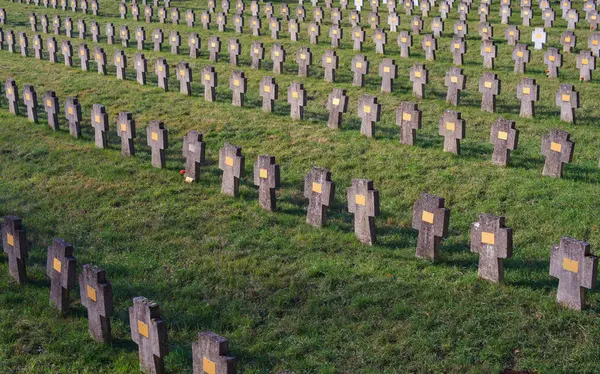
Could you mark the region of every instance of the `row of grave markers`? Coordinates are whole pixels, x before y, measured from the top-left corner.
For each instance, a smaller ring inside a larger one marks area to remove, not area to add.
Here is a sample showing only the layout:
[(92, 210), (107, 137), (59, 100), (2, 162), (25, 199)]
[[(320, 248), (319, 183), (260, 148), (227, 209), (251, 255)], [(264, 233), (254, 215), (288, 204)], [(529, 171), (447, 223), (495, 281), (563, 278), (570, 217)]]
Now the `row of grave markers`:
[[(169, 351), (167, 328), (166, 322), (161, 319), (159, 305), (141, 296), (133, 298), (133, 306), (129, 308), (129, 318), (131, 338), (138, 346), (140, 368), (147, 373), (158, 374), (165, 373), (164, 357), (168, 355)], [(110, 344), (112, 340), (111, 319), (113, 312), (113, 290), (104, 270), (92, 264), (84, 264), (79, 279), (80, 298), (82, 306), (87, 309), (89, 333), (99, 343)], [(70, 309), (70, 291), (75, 289), (77, 281), (77, 261), (74, 255), (74, 246), (62, 239), (56, 237), (48, 248), (46, 266), (46, 274), (50, 281), (50, 304), (64, 314)], [(194, 374), (232, 374), (236, 372), (236, 359), (229, 356), (227, 339), (210, 331), (199, 332), (198, 341), (193, 343), (192, 351)], [(2, 230), (3, 251), (7, 254), (9, 262), (9, 273), (19, 285), (27, 283), (26, 266), (25, 262), (28, 256), (29, 244), (21, 218), (14, 216), (4, 216)]]

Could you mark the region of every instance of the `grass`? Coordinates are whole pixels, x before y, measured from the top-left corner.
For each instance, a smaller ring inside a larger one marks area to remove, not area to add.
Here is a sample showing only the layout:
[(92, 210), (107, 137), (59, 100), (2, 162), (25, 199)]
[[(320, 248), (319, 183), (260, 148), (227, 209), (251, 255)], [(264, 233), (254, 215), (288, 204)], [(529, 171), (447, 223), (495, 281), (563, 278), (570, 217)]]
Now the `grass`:
[[(249, 82), (246, 108), (232, 108), (226, 82), (232, 70), (224, 54), (215, 67), (220, 77), (216, 103), (204, 102), (198, 72), (207, 63), (206, 41), (213, 32), (196, 27), (204, 43), (200, 59), (171, 55), (166, 44), (161, 52), (144, 51), (151, 67), (157, 57), (166, 57), (172, 66), (181, 60), (189, 61), (195, 74), (192, 98), (160, 90), (152, 73), (147, 87), (138, 86), (130, 61), (127, 81), (117, 81), (111, 65), (108, 78), (88, 72), (0, 51), (0, 80), (13, 76), (21, 89), (25, 83), (34, 84), (40, 97), (47, 90), (56, 90), (62, 106), (67, 96), (77, 95), (83, 107), (85, 127), (80, 141), (70, 137), (67, 130), (49, 131), (43, 114), (39, 126), (7, 113), (5, 99), (0, 110), (0, 213), (22, 216), (32, 245), (28, 262), (29, 284), (19, 287), (9, 280), (6, 257), (0, 256), (0, 373), (129, 373), (138, 370), (137, 348), (130, 338), (127, 310), (134, 296), (143, 295), (159, 303), (168, 326), (171, 353), (165, 360), (170, 373), (191, 372), (191, 344), (205, 328), (227, 337), (243, 373), (290, 371), (301, 372), (497, 372), (507, 368), (547, 372), (597, 372), (600, 364), (599, 292), (588, 292), (590, 308), (578, 314), (555, 304), (557, 280), (548, 276), (549, 248), (563, 236), (572, 236), (600, 246), (598, 156), (600, 108), (595, 105), (598, 82), (579, 83), (574, 54), (566, 54), (559, 80), (545, 78), (542, 51), (533, 51), (527, 75), (515, 74), (495, 3), (490, 11), (499, 51), (495, 69), (503, 82), (496, 115), (479, 111), (478, 81), (483, 71), (476, 32), (478, 17), (474, 6), (469, 17), (470, 35), (464, 69), (468, 79), (459, 109), (468, 123), (460, 157), (444, 153), (437, 123), (445, 108), (443, 76), (451, 66), (450, 31), (440, 40), (437, 62), (426, 62), (431, 78), (422, 101), (423, 124), (414, 147), (399, 145), (394, 109), (402, 101), (413, 101), (407, 69), (415, 62), (422, 62), (421, 36), (415, 36), (411, 59), (400, 59), (394, 33), (388, 33), (388, 56), (394, 56), (400, 72), (392, 94), (380, 94), (376, 67), (383, 56), (375, 55), (369, 29), (364, 53), (372, 64), (364, 89), (353, 88), (349, 66), (353, 53), (346, 13), (337, 83), (324, 83), (318, 61), (329, 45), (324, 26), (320, 44), (312, 47), (314, 67), (309, 78), (296, 78), (295, 50), (309, 45), (305, 27), (300, 42), (291, 43), (283, 31), (281, 42), (289, 52), (284, 74), (276, 76), (281, 92), (273, 115), (261, 112), (258, 81), (270, 73), (271, 64), (266, 58), (260, 71), (249, 69), (250, 30), (239, 36), (228, 30), (221, 38), (238, 37), (243, 47), (240, 62)], [(62, 317), (48, 305), (49, 285), (45, 275), (46, 248), (56, 236), (73, 243), (79, 264), (94, 263), (105, 269), (114, 289), (113, 345), (96, 345), (87, 332), (86, 313), (73, 290), (71, 311)], [(503, 215), (514, 232), (514, 257), (505, 262), (506, 284), (494, 285), (477, 278), (477, 256), (468, 251), (468, 229), (480, 213)], [(417, 233), (411, 229), (412, 203), (425, 191), (444, 197), (451, 213), (449, 234), (442, 246), (441, 262), (432, 263), (414, 258)], [(375, 218), (379, 243), (371, 247), (360, 245), (353, 234), (352, 216), (346, 212), (345, 192), (353, 178), (371, 178), (381, 195), (381, 216)], [(302, 195), (303, 178), (313, 165), (330, 168), (338, 190), (327, 227), (318, 230), (305, 224), (305, 200)], [(560, 180), (542, 177), (541, 137), (554, 127), (568, 131), (576, 143), (574, 159)], [(261, 211), (251, 177), (252, 163), (259, 154), (274, 154), (281, 167), (282, 188), (278, 191), (278, 212)], [(225, 141), (242, 146), (247, 162), (239, 199), (221, 196), (217, 152)], [(192, 128), (206, 133), (208, 161), (197, 184), (186, 185), (180, 177), (182, 136)], [(500, 116), (517, 121), (521, 139), (508, 168), (491, 164), (490, 125)], [(162, 119), (171, 131), (166, 170), (152, 169), (143, 129), (151, 119)], [(374, 140), (360, 136), (355, 104), (362, 93), (377, 94), (384, 110)], [(134, 158), (121, 158), (113, 123), (119, 111), (132, 111), (139, 128)], [(574, 83), (582, 98), (576, 125), (561, 123), (553, 99), (559, 83)], [(525, 76), (537, 79), (542, 91), (535, 119), (519, 119), (515, 85)], [(3, 30), (28, 31), (28, 13), (95, 18), (31, 5), (5, 3), (9, 21)], [(351, 101), (340, 132), (327, 129), (325, 103), (333, 86), (347, 89)], [(89, 115), (93, 103), (105, 104), (111, 119), (110, 150), (95, 150)], [(290, 82), (303, 81), (310, 97), (305, 121), (291, 121), (285, 93)], [(136, 26), (180, 31), (184, 40), (191, 30), (186, 26), (147, 24), (106, 16), (118, 14), (116, 2), (101, 1), (100, 27), (106, 22)], [(555, 28), (548, 30), (550, 45), (555, 47), (567, 22), (557, 19)], [(542, 24), (538, 8), (531, 27), (521, 27), (522, 40), (528, 40), (533, 28)], [(576, 51), (585, 48), (589, 32), (581, 20)], [(268, 53), (272, 44), (265, 23), (262, 39)], [(100, 43), (110, 57), (119, 46), (106, 44), (103, 37)], [(445, 26), (449, 31), (456, 20), (455, 8)], [(173, 1), (182, 11), (193, 6), (182, 1)], [(407, 29), (409, 17), (401, 15), (401, 30)], [(125, 49), (131, 62), (136, 49)], [(513, 12), (512, 23), (519, 23), (518, 12)]]

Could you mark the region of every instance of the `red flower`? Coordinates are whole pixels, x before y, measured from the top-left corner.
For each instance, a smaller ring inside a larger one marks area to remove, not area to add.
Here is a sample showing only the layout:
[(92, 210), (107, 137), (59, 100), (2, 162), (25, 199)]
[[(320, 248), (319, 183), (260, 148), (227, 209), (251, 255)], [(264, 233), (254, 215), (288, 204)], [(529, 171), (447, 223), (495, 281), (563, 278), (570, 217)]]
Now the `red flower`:
[(180, 170), (180, 175), (184, 175), (185, 174), (185, 170), (183, 169)]

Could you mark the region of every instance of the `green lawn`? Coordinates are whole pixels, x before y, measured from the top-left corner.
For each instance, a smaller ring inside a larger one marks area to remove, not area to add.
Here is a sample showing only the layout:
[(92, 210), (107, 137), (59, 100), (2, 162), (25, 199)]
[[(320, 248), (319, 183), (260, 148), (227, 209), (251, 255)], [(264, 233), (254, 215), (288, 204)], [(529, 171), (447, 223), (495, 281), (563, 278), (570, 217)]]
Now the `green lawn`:
[[(550, 246), (566, 235), (591, 242), (592, 250), (600, 246), (599, 181), (598, 81), (579, 83), (574, 54), (566, 54), (559, 80), (546, 79), (542, 51), (534, 51), (527, 75), (515, 74), (495, 3), (490, 11), (499, 53), (495, 69), (503, 83), (496, 114), (481, 113), (477, 86), (483, 70), (476, 31), (479, 19), (475, 2), (469, 18), (468, 51), (464, 68), (468, 79), (459, 110), (468, 123), (460, 157), (444, 153), (437, 121), (446, 108), (443, 75), (453, 65), (449, 49), (457, 3), (450, 14), (435, 63), (426, 62), (431, 80), (419, 105), (423, 112), (423, 124), (414, 147), (400, 145), (394, 110), (401, 101), (414, 101), (407, 72), (414, 62), (424, 62), (420, 36), (414, 36), (413, 58), (400, 60), (395, 33), (388, 33), (388, 52), (400, 67), (393, 94), (380, 94), (377, 67), (383, 56), (375, 54), (369, 29), (364, 53), (372, 64), (363, 90), (352, 87), (349, 63), (354, 55), (346, 11), (337, 83), (324, 83), (319, 58), (328, 47), (329, 9), (319, 46), (309, 45), (305, 23), (300, 42), (290, 42), (286, 30), (280, 41), (289, 52), (284, 74), (276, 76), (280, 91), (275, 114), (262, 113), (257, 88), (261, 76), (272, 75), (268, 57), (260, 71), (250, 70), (248, 21), (244, 35), (196, 29), (202, 39), (202, 55), (197, 60), (171, 54), (166, 42), (161, 52), (144, 51), (151, 67), (156, 57), (166, 57), (172, 67), (181, 60), (190, 62), (194, 72), (193, 97), (181, 96), (172, 71), (170, 93), (157, 88), (155, 74), (149, 74), (149, 86), (138, 86), (132, 65), (136, 47), (125, 49), (130, 60), (127, 81), (116, 81), (112, 63), (107, 77), (79, 70), (77, 57), (73, 68), (38, 60), (0, 51), (0, 81), (13, 76), (19, 85), (34, 84), (40, 98), (46, 90), (56, 90), (62, 106), (67, 96), (77, 95), (83, 107), (85, 126), (80, 141), (70, 137), (62, 114), (60, 132), (49, 130), (43, 113), (40, 126), (9, 114), (4, 97), (0, 102), (0, 215), (21, 215), (31, 243), (27, 286), (17, 286), (9, 279), (7, 257), (0, 255), (0, 373), (129, 373), (138, 370), (137, 346), (129, 338), (128, 308), (136, 296), (145, 296), (159, 303), (168, 326), (171, 353), (165, 360), (171, 373), (192, 372), (191, 345), (200, 330), (211, 330), (230, 339), (231, 350), (244, 373), (261, 373), (291, 370), (298, 372), (498, 372), (506, 368), (548, 372), (598, 372), (600, 368), (599, 292), (589, 292), (589, 308), (582, 312), (569, 311), (555, 304), (557, 280), (548, 276)], [(115, 311), (112, 319), (115, 342), (108, 347), (95, 343), (88, 334), (86, 313), (73, 290), (71, 312), (62, 317), (48, 305), (49, 284), (45, 275), (46, 248), (56, 236), (73, 243), (79, 266), (91, 262), (105, 269), (114, 289)], [(514, 231), (514, 257), (505, 261), (506, 279), (502, 286), (477, 279), (478, 256), (469, 252), (469, 227), (481, 212), (504, 216)], [(237, 36), (242, 44), (241, 68), (248, 77), (247, 108), (232, 108), (227, 82), (232, 69), (224, 52), (215, 67), (220, 77), (216, 104), (203, 101), (199, 70), (208, 63), (206, 40), (215, 33), (224, 41)], [(414, 258), (417, 233), (411, 229), (412, 205), (423, 191), (444, 197), (451, 213), (449, 234), (442, 246), (441, 262), (432, 263)], [(345, 192), (354, 177), (372, 179), (381, 196), (381, 215), (376, 218), (378, 244), (370, 247), (359, 244), (353, 233), (353, 217), (347, 212)], [(147, 36), (157, 27), (180, 31), (184, 41), (191, 30), (188, 26), (159, 25), (107, 17), (118, 13), (118, 3), (102, 0), (100, 17), (2, 1), (9, 19), (3, 30), (27, 31), (31, 41), (28, 12), (98, 20), (103, 34), (105, 22), (146, 27)], [(317, 229), (305, 224), (306, 201), (302, 195), (303, 178), (313, 165), (330, 168), (338, 190), (327, 227)], [(576, 144), (573, 163), (566, 166), (563, 180), (542, 177), (541, 137), (554, 127), (568, 131)], [(282, 168), (277, 212), (269, 213), (259, 208), (252, 176), (252, 165), (259, 154), (273, 154)], [(237, 199), (221, 196), (218, 151), (226, 141), (243, 147), (247, 170)], [(490, 126), (499, 116), (517, 121), (521, 139), (508, 168), (491, 164)], [(182, 136), (192, 128), (205, 132), (208, 162), (197, 185), (182, 182)], [(152, 119), (164, 120), (171, 134), (165, 170), (152, 168), (144, 128)], [(378, 96), (384, 110), (374, 140), (360, 135), (355, 103), (363, 92)], [(574, 83), (582, 102), (577, 125), (561, 124), (553, 96), (560, 83)], [(519, 119), (515, 85), (525, 76), (537, 79), (542, 91), (535, 119)], [(138, 127), (135, 158), (122, 158), (114, 121), (119, 111), (132, 111)], [(334, 86), (346, 88), (351, 101), (340, 132), (327, 129), (326, 99)], [(110, 150), (95, 149), (89, 115), (93, 103), (105, 104), (111, 120)], [(292, 81), (303, 81), (309, 97), (305, 121), (290, 120), (286, 89)], [(302, 46), (311, 46), (314, 64), (309, 78), (296, 77), (295, 51)], [(556, 47), (566, 24), (556, 3), (557, 23), (549, 32), (549, 45)], [(581, 13), (577, 52), (586, 48), (589, 31)], [(530, 40), (532, 29), (543, 24), (536, 4), (533, 27), (520, 27), (523, 42)], [(267, 56), (273, 43), (264, 23), (263, 40)], [(109, 45), (100, 40), (110, 59), (119, 45)], [(514, 0), (512, 23), (520, 23), (518, 3)], [(401, 13), (401, 29), (407, 29), (409, 17)], [(182, 13), (192, 4), (175, 0)], [(307, 18), (312, 20), (312, 7), (307, 3)], [(437, 6), (424, 25), (427, 31)], [(382, 22), (388, 17), (382, 7)], [(75, 51), (80, 41), (72, 39)]]

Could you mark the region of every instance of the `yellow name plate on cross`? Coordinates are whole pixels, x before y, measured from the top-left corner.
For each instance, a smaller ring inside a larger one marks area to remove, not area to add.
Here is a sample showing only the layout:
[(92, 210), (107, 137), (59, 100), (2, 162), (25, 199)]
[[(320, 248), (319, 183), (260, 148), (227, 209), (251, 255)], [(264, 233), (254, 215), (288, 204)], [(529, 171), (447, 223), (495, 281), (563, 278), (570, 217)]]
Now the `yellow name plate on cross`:
[(422, 221), (427, 223), (432, 224), (434, 223), (434, 214), (430, 212), (424, 210), (422, 213)]
[(59, 273), (61, 273), (62, 268), (62, 264), (61, 261), (56, 258), (54, 258), (53, 261), (53, 269)]
[(232, 167), (234, 166), (234, 162), (232, 158), (227, 156), (225, 158), (225, 164), (228, 166)]
[(356, 205), (366, 206), (366, 197), (363, 195), (356, 194), (355, 197), (355, 201)]
[(333, 98), (332, 101), (332, 105), (336, 106), (340, 104), (340, 99), (338, 98)]
[(204, 77), (205, 80), (210, 81), (210, 75), (209, 74), (205, 74)]
[(523, 57), (524, 55), (524, 53), (522, 51), (518, 51), (517, 54), (518, 57)]
[(491, 52), (491, 48), (489, 47), (485, 47), (485, 51), (486, 53), (490, 53)]
[(156, 132), (152, 132), (151, 134), (151, 138), (153, 141), (157, 141), (158, 139), (158, 134)]
[(89, 286), (89, 285), (86, 287), (87, 293), (87, 297), (91, 300), (95, 302), (97, 301), (97, 293), (95, 288)]
[(386, 66), (384, 67), (383, 68), (384, 73), (390, 73), (390, 68)]
[(238, 79), (234, 79), (233, 84), (233, 85), (237, 87), (238, 86), (240, 85), (240, 81)]
[(48, 107), (52, 107), (52, 101), (48, 99), (46, 102), (46, 104)]
[(566, 94), (562, 94), (561, 98), (563, 102), (570, 102), (571, 98), (571, 96)]
[(371, 113), (371, 107), (369, 106), (363, 106), (363, 109), (364, 113)]
[(332, 58), (328, 57), (326, 59), (326, 63), (332, 63)]
[(486, 232), (482, 232), (481, 235), (481, 240), (482, 244), (496, 245), (495, 244), (495, 235), (494, 233)]
[(587, 58), (583, 58), (582, 60), (581, 58), (581, 64), (583, 65), (587, 65), (589, 64), (589, 60)]
[(263, 86), (263, 91), (266, 93), (270, 93), (271, 91), (271, 87), (269, 86), (265, 86), (267, 85)]
[(455, 131), (455, 123), (453, 122), (448, 122), (445, 124), (446, 130), (451, 131)]
[(488, 81), (485, 81), (484, 83), (484, 87), (487, 88), (492, 88), (492, 82)]
[(402, 120), (407, 121), (411, 121), (412, 119), (412, 114), (410, 113), (403, 112), (402, 116)]
[(460, 44), (458, 43), (454, 43), (454, 49), (460, 49)]
[(149, 332), (148, 325), (143, 322), (138, 320), (137, 323), (138, 330), (139, 334), (145, 337), (145, 338), (149, 338)]
[(121, 130), (122, 132), (126, 132), (127, 130), (127, 125), (124, 123), (122, 123), (121, 126)]
[(362, 64), (361, 62), (357, 62), (355, 65), (355, 66), (357, 69), (361, 69), (362, 68)]
[(530, 94), (530, 90), (531, 91), (529, 87), (523, 87), (522, 92), (524, 94)]
[(29, 101), (30, 99), (31, 101), (31, 97), (29, 93), (26, 93), (25, 95), (25, 99)]
[(263, 179), (267, 179), (268, 177), (268, 170), (266, 169), (261, 168), (259, 171), (259, 177)]
[(73, 109), (74, 108), (70, 107), (68, 109), (68, 114), (72, 115), (73, 113)]
[(298, 99), (299, 95), (298, 97), (298, 93), (297, 91), (293, 91), (292, 94), (292, 98), (297, 99)]
[(564, 257), (562, 263), (562, 265), (563, 269), (569, 271), (569, 272), (578, 273), (578, 269), (579, 265), (578, 261), (577, 261)]
[(203, 357), (203, 373), (208, 374), (217, 374), (216, 368), (216, 364), (212, 361), (208, 359), (205, 357)]
[(560, 153), (562, 150), (562, 145), (558, 143), (552, 142), (551, 143), (550, 148), (552, 151)]
[(503, 140), (507, 140), (508, 138), (508, 133), (504, 131), (498, 131), (498, 139)]
[(314, 182), (312, 182), (312, 192), (318, 193), (322, 193), (322, 184)]
[(13, 235), (9, 234), (7, 234), (7, 244), (11, 246), (14, 246), (14, 239)]
[(414, 77), (416, 78), (420, 78), (421, 76), (421, 72), (417, 71), (415, 72), (414, 73)]

